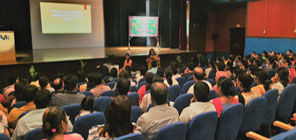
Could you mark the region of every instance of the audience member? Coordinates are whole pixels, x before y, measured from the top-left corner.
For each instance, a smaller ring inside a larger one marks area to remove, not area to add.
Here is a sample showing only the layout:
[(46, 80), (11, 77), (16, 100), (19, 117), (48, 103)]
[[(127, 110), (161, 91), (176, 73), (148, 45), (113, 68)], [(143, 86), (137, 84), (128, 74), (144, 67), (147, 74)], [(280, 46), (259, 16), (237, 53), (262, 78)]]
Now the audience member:
[(289, 83), (289, 70), (285, 68), (279, 68), (277, 72), (273, 78), (272, 79), (272, 83), (270, 87), (272, 89), (278, 89), (279, 95), (281, 94), (284, 89)]
[(64, 84), (62, 79), (58, 77), (55, 79), (54, 79), (52, 87), (55, 89), (55, 93), (54, 91), (55, 95), (57, 93), (63, 93), (64, 91)]
[(176, 79), (175, 80), (180, 77), (182, 76), (178, 73), (178, 64), (177, 63), (173, 61), (173, 62), (170, 63), (169, 68), (170, 70), (171, 68), (172, 74), (173, 72), (172, 79)]
[(109, 81), (113, 82), (116, 82), (118, 79), (118, 72), (116, 68), (112, 68), (110, 72), (110, 76), (111, 76), (109, 80)]
[(127, 96), (118, 96), (114, 98), (113, 98), (112, 102), (107, 108), (104, 112), (106, 119), (106, 123), (103, 125), (99, 125), (92, 127), (89, 131), (89, 133), (88, 140), (104, 140), (111, 139), (132, 133), (134, 133), (136, 129), (135, 130), (136, 126), (132, 124), (131, 119), (131, 102), (129, 101)]
[(125, 71), (124, 71), (119, 74), (119, 78), (122, 78), (129, 79), (130, 83), (130, 86), (136, 86), (136, 82), (131, 78), (131, 74), (129, 70)]
[(130, 88), (130, 80), (126, 78), (120, 78), (117, 82), (115, 90), (116, 94), (116, 96), (121, 95), (125, 95), (126, 97), (128, 93)]
[(100, 97), (100, 94), (106, 91), (110, 90), (112, 89), (108, 86), (106, 86), (103, 80), (103, 76), (102, 75), (98, 73), (94, 73), (93, 78), (95, 79), (92, 79), (95, 85), (96, 86), (89, 91), (92, 92), (95, 98)]
[(194, 86), (194, 97), (191, 104), (188, 107), (184, 108), (180, 116), (180, 121), (187, 123), (194, 117), (199, 114), (204, 113), (210, 111), (216, 111), (216, 109), (214, 105), (212, 103), (208, 102), (209, 92), (209, 88), (207, 84), (203, 82), (196, 82)]
[(51, 106), (56, 106), (61, 107), (65, 105), (76, 104), (80, 104), (82, 99), (86, 96), (82, 94), (77, 94), (78, 86), (77, 88), (78, 79), (76, 75), (67, 75), (64, 79), (64, 89), (65, 89), (64, 93), (59, 93), (54, 95), (51, 102)]
[(247, 74), (245, 73), (238, 76), (237, 86), (240, 88), (241, 91), (241, 94), (240, 94), (236, 96), (235, 96), (237, 100), (245, 106), (253, 99), (259, 97), (261, 97), (257, 95), (252, 92), (251, 89), (250, 89), (253, 82), (254, 81), (250, 74)]
[(151, 64), (151, 68), (146, 72), (151, 72), (152, 73), (156, 76), (158, 70), (157, 63), (156, 61), (152, 61)]
[(165, 75), (165, 79), (164, 82), (168, 87), (174, 85), (178, 85), (179, 84), (177, 80), (173, 78), (172, 79), (173, 74), (172, 70), (168, 69), (166, 69), (165, 72), (164, 77)]
[(158, 82), (151, 85), (151, 96), (152, 104), (154, 107), (149, 110), (150, 111), (143, 114), (143, 115), (138, 118), (137, 125), (139, 126), (138, 131), (142, 133), (145, 137), (148, 140), (149, 140), (153, 139), (154, 135), (160, 128), (169, 124), (174, 123), (179, 121), (179, 115), (177, 110), (173, 107), (168, 106), (167, 101), (168, 93), (168, 89), (166, 85)]
[(261, 69), (258, 69), (255, 73), (254, 77), (253, 75), (254, 81), (257, 85), (251, 88), (251, 91), (255, 94), (257, 95), (255, 96), (262, 96), (266, 91), (267, 89), (268, 91), (269, 87), (270, 80), (268, 80), (268, 75), (266, 71)]
[[(52, 95), (48, 90), (44, 89), (41, 90), (36, 93), (36, 97), (34, 101), (35, 104), (37, 109), (29, 112), (24, 116), (18, 120), (16, 127), (13, 133), (12, 138), (14, 140), (22, 140), (27, 132), (28, 132), (36, 128), (38, 128), (42, 127), (42, 118), (43, 114), (47, 108), (48, 107), (49, 107), (52, 96)], [(67, 130), (67, 132), (72, 132), (72, 129), (73, 127), (70, 121), (68, 121), (69, 126)]]
[(19, 116), (23, 113), (28, 111), (35, 110), (36, 108), (36, 106), (34, 102), (35, 97), (37, 92), (38, 92), (38, 88), (36, 86), (32, 85), (29, 85), (25, 87), (24, 95), (24, 99), (26, 104), (20, 108), (13, 108), (8, 115), (8, 121), (10, 128), (14, 129), (16, 126)]
[(82, 116), (89, 114), (91, 114), (93, 112), (94, 104), (94, 98), (90, 96), (86, 96), (88, 97), (84, 97), (83, 100), (82, 100), (80, 105), (81, 107), (80, 113), (75, 117), (75, 120)]
[[(198, 67), (195, 67), (197, 68), (194, 68), (193, 73), (193, 78), (195, 82), (203, 82), (207, 84), (210, 90), (212, 90), (212, 86), (211, 83), (205, 80), (204, 81), (205, 75), (205, 74), (202, 68)], [(187, 93), (190, 94), (194, 94), (194, 85), (193, 85), (188, 89)]]
[(77, 71), (76, 76), (77, 74), (78, 80), (78, 90), (79, 92), (83, 92), (87, 90), (87, 79), (85, 73), (82, 71)]
[(139, 104), (141, 104), (142, 100), (142, 99), (148, 90), (150, 90), (150, 87), (153, 81), (154, 75), (153, 73), (149, 72), (147, 72), (145, 76), (146, 84), (142, 86), (138, 89), (139, 99)]
[(14, 75), (13, 75), (8, 78), (8, 82), (9, 86), (5, 87), (3, 90), (4, 99), (7, 100), (9, 95), (9, 93), (13, 92), (14, 90), (15, 92), (15, 87), (14, 89), (15, 84), (19, 82), (19, 77)]
[(49, 137), (46, 139), (51, 140), (83, 140), (82, 136), (78, 134), (74, 133), (70, 134), (64, 134), (67, 130), (69, 126), (68, 120), (65, 111), (58, 107), (53, 107), (46, 109), (43, 115), (42, 120), (43, 123), (42, 128), (43, 133), (44, 133)]
[(232, 104), (236, 104), (239, 103), (237, 99), (234, 96), (234, 88), (233, 84), (231, 80), (227, 78), (226, 78), (221, 81), (218, 82), (217, 90), (220, 95), (220, 97), (218, 98), (216, 98), (211, 101), (214, 105), (218, 114), (219, 117), (221, 113), (222, 113), (223, 109), (227, 108), (228, 106)]

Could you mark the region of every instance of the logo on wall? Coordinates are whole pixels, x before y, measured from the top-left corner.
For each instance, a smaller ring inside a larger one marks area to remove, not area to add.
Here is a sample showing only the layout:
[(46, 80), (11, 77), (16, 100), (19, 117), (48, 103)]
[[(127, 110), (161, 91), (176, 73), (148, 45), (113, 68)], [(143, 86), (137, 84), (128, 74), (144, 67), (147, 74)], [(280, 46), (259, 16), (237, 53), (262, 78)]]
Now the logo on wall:
[(0, 35), (0, 42), (2, 39), (2, 41), (6, 40), (10, 40), (10, 37), (7, 35)]

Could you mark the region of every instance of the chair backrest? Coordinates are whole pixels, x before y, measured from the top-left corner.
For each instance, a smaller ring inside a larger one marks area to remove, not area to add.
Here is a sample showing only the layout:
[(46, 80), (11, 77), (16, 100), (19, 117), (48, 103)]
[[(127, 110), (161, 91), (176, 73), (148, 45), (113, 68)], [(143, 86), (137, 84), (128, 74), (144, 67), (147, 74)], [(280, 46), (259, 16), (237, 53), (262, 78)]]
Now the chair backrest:
[(193, 95), (191, 94), (183, 94), (179, 96), (178, 96), (176, 100), (175, 101), (174, 106), (178, 111), (180, 115), (182, 111), (185, 107), (186, 107), (190, 105), (191, 101), (191, 100), (193, 97)]
[(175, 122), (177, 123), (170, 124), (159, 129), (157, 133), (154, 136), (153, 140), (184, 140), (186, 139), (186, 135), (187, 129), (186, 124), (182, 122)]
[(184, 77), (178, 77), (180, 78), (176, 78), (176, 79), (178, 82), (181, 88), (182, 88), (186, 81), (186, 78)]
[(293, 108), (295, 101), (295, 93), (294, 93), (296, 90), (296, 84), (291, 84), (286, 87), (285, 88), (282, 92), (280, 96), (280, 98), (277, 105), (276, 119), (280, 121), (287, 122), (289, 118), (292, 114)]
[(193, 78), (193, 75), (190, 75), (187, 79), (187, 81), (195, 80)]
[(190, 121), (188, 125), (187, 140), (214, 140), (215, 136), (216, 126), (217, 126), (218, 116), (217, 112), (211, 111), (212, 112), (208, 112), (200, 114), (196, 116)]
[(174, 102), (177, 97), (181, 94), (181, 87), (178, 85), (173, 85), (169, 87), (168, 88), (168, 99), (169, 101), (173, 101)]
[(87, 97), (89, 96), (93, 97), (94, 96), (92, 92), (88, 91), (83, 91), (85, 92), (80, 92), (78, 93), (83, 94)]
[(19, 101), (21, 102), (16, 102), (13, 106), (9, 108), (8, 112), (10, 112), (13, 108), (17, 107), (15, 108), (19, 108), (25, 105), (26, 104), (25, 101)]
[(100, 112), (98, 111), (103, 111), (101, 112), (105, 111), (105, 110), (107, 107), (112, 101), (113, 100), (109, 97), (105, 96), (106, 97), (100, 97), (95, 99), (94, 104), (94, 110)]
[(188, 81), (183, 85), (182, 90), (182, 94), (185, 93), (187, 93), (188, 89), (196, 82), (193, 80), (189, 81)]
[(102, 93), (101, 92), (101, 96), (105, 96), (114, 97), (116, 96), (116, 94), (115, 90), (110, 90), (106, 91)]
[(119, 137), (114, 140), (144, 140), (143, 134), (142, 136), (140, 133), (132, 133), (134, 134), (130, 134)]
[(142, 82), (146, 81), (144, 77), (140, 79), (138, 84), (142, 83)]
[(148, 82), (145, 81), (143, 81), (138, 84), (138, 89), (139, 89)]
[(116, 83), (117, 82), (111, 82), (107, 83), (107, 85), (108, 86), (112, 89), (113, 89)]
[(267, 101), (265, 109), (263, 115), (263, 122), (261, 123), (268, 125), (266, 124), (271, 124), (275, 119), (277, 105), (278, 95), (278, 90), (276, 89), (271, 89), (273, 90), (268, 90), (264, 95), (265, 98), (266, 96)]
[(138, 106), (132, 106), (131, 115), (131, 121), (136, 123), (138, 119), (143, 113), (140, 107)]
[(132, 102), (132, 106), (139, 106), (139, 94), (136, 92), (131, 92), (133, 93), (129, 93), (128, 96), (129, 100)]
[(295, 140), (296, 138), (296, 128), (293, 129), (282, 133), (281, 133), (270, 138), (270, 140)]
[(86, 140), (88, 138), (89, 130), (92, 126), (98, 125), (100, 124), (104, 124), (106, 120), (103, 112), (96, 112), (94, 113), (82, 116), (77, 119), (74, 124), (73, 131), (73, 132), (81, 134), (82, 137)]
[(206, 79), (206, 81), (210, 82), (212, 86), (213, 87), (216, 83), (214, 79)]
[(221, 114), (218, 122), (217, 127), (215, 138), (215, 140), (235, 140), (238, 135), (242, 120), (243, 117), (244, 107), (242, 104), (233, 104), (223, 110)]
[(209, 101), (218, 97), (220, 96), (213, 90), (210, 90), (208, 98)]
[(66, 112), (69, 117), (70, 120), (73, 125), (75, 121), (75, 117), (80, 113), (81, 108), (80, 104), (70, 104), (72, 105), (67, 105), (63, 106), (63, 110)]
[(240, 131), (244, 136), (246, 132), (251, 131), (256, 131), (260, 129), (260, 125), (261, 125), (263, 119), (263, 115), (264, 109), (266, 105), (266, 99), (264, 96), (253, 99), (249, 102), (246, 107), (243, 116), (243, 118), (241, 126)]
[(131, 86), (130, 89), (131, 92), (137, 92), (138, 90), (137, 86)]
[(10, 140), (9, 137), (5, 134), (4, 133), (0, 133), (0, 140)]
[(47, 138), (47, 135), (42, 132), (41, 128), (38, 128), (34, 129), (25, 134), (24, 139), (25, 140), (41, 140)]

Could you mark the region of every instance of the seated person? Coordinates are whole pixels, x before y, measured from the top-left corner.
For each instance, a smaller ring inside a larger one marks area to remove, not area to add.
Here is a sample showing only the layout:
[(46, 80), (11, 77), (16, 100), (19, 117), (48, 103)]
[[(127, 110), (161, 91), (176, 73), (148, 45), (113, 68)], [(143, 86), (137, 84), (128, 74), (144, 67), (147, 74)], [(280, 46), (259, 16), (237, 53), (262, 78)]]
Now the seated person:
[(265, 70), (259, 69), (256, 72), (255, 70), (254, 81), (257, 85), (256, 86), (251, 88), (251, 91), (255, 94), (257, 95), (255, 96), (261, 96), (265, 94), (263, 93), (267, 92), (265, 91), (269, 89), (269, 83), (267, 82), (268, 80), (268, 74)]
[(43, 123), (42, 128), (43, 133), (47, 135), (49, 137), (46, 139), (51, 140), (83, 140), (82, 136), (78, 134), (74, 133), (70, 134), (64, 134), (68, 128), (68, 120), (65, 111), (58, 107), (52, 107), (47, 109), (46, 109), (43, 115), (42, 120)]
[(117, 82), (117, 83), (115, 88), (116, 96), (123, 95), (127, 96), (130, 88), (130, 80), (126, 78), (120, 78)]
[(13, 108), (8, 115), (8, 121), (10, 128), (14, 129), (16, 126), (19, 116), (23, 113), (28, 111), (35, 110), (36, 108), (34, 101), (34, 100), (39, 89), (35, 86), (33, 85), (29, 85), (25, 87), (24, 96), (25, 102), (26, 104), (20, 108)]
[(54, 91), (55, 95), (57, 93), (63, 93), (64, 91), (64, 85), (63, 81), (60, 77), (56, 77), (58, 78), (55, 78), (52, 84), (53, 89), (54, 87), (55, 93)]
[[(34, 101), (35, 104), (37, 109), (29, 112), (24, 116), (18, 120), (16, 127), (13, 133), (12, 138), (14, 140), (19, 140), (23, 139), (26, 133), (36, 128), (38, 128), (42, 127), (42, 118), (43, 114), (47, 108), (48, 107), (49, 107), (52, 96), (52, 95), (48, 90), (44, 89), (43, 89), (38, 92), (37, 91), (36, 97)], [(67, 132), (72, 132), (72, 129), (73, 127), (70, 121), (68, 121), (68, 127)]]
[[(207, 84), (209, 88), (209, 90), (212, 90), (212, 86), (211, 83), (205, 80), (204, 81), (205, 75), (205, 74), (202, 68), (200, 67), (195, 67), (193, 71), (193, 78), (195, 82), (203, 82)], [(188, 89), (187, 93), (190, 94), (194, 94), (194, 84)]]
[(139, 99), (139, 104), (141, 104), (143, 98), (147, 91), (150, 90), (150, 87), (152, 83), (154, 78), (154, 74), (150, 72), (148, 72), (145, 74), (145, 78), (146, 84), (142, 86), (138, 89)]
[[(147, 112), (148, 109), (150, 104), (151, 104), (151, 94), (150, 93), (146, 93), (144, 96), (140, 105), (140, 109), (141, 108), (143, 112)], [(159, 77), (155, 77), (154, 79), (153, 77), (153, 83), (159, 82), (163, 83), (163, 79)], [(174, 103), (170, 104), (171, 105)]]
[(174, 78), (173, 77), (172, 78), (173, 74), (172, 70), (168, 69), (166, 69), (164, 74), (165, 78), (164, 82), (168, 87), (171, 86), (175, 85), (179, 85), (178, 81)]
[(194, 97), (191, 104), (183, 110), (180, 116), (180, 121), (187, 123), (194, 117), (199, 114), (211, 111), (216, 111), (215, 107), (212, 103), (208, 102), (209, 90), (209, 88), (207, 84), (203, 82), (196, 82), (194, 86)]
[(156, 61), (152, 61), (151, 64), (151, 69), (150, 69), (146, 72), (151, 72), (152, 73), (156, 76), (158, 70), (157, 63)]
[(179, 121), (179, 114), (177, 110), (174, 107), (168, 106), (167, 101), (168, 93), (168, 89), (166, 85), (162, 83), (156, 82), (151, 85), (151, 90), (150, 88), (151, 94), (151, 99), (153, 107), (147, 112), (140, 116), (137, 122), (137, 126), (138, 126), (137, 130), (142, 133), (147, 140), (151, 140), (161, 127), (174, 123)]
[(94, 78), (93, 80), (95, 81), (93, 81), (95, 85), (96, 86), (89, 91), (92, 92), (94, 96), (94, 98), (100, 97), (101, 93), (105, 92), (106, 91), (110, 90), (112, 89), (108, 86), (106, 86), (103, 80), (103, 76), (101, 74), (97, 73), (93, 73), (93, 78)]
[(220, 95), (221, 96), (210, 101), (214, 104), (214, 105), (218, 114), (218, 118), (224, 109), (228, 107), (228, 106), (232, 104), (236, 104), (239, 103), (237, 99), (234, 96), (234, 88), (233, 83), (230, 79), (226, 78), (224, 79), (218, 83), (217, 90)]
[(67, 75), (64, 79), (64, 89), (65, 89), (64, 93), (59, 93), (54, 95), (51, 102), (51, 106), (56, 106), (61, 107), (65, 105), (76, 104), (80, 104), (82, 100), (85, 96), (86, 95), (81, 94), (77, 94), (78, 87), (77, 86), (78, 79), (76, 75)]
[(285, 68), (279, 68), (277, 72), (273, 78), (272, 79), (272, 83), (270, 87), (272, 89), (278, 89), (279, 96), (281, 94), (284, 89), (289, 83), (289, 70)]
[(75, 120), (82, 116), (89, 114), (91, 114), (93, 112), (94, 104), (94, 98), (90, 96), (86, 97), (84, 97), (82, 101), (80, 107), (81, 105), (81, 109), (80, 112), (75, 118)]
[(89, 131), (89, 133), (88, 140), (102, 140), (113, 139), (127, 134), (134, 133), (136, 129), (135, 130), (136, 126), (132, 124), (131, 119), (131, 102), (129, 101), (127, 96), (116, 96), (112, 101), (112, 102), (107, 108), (104, 112), (106, 119), (106, 123), (103, 125), (99, 125), (92, 127)]
[(146, 59), (147, 65), (149, 70), (150, 69), (154, 66), (152, 66), (152, 62), (155, 61), (157, 66), (155, 67), (160, 67), (160, 58), (158, 54), (157, 55), (155, 51), (152, 47), (149, 51), (149, 53)]
[(252, 85), (253, 81), (253, 79), (250, 74), (247, 74), (245, 73), (238, 76), (237, 86), (241, 89), (239, 90), (243, 91), (239, 95), (235, 96), (236, 99), (245, 106), (253, 99), (257, 97), (261, 97), (255, 94), (250, 90), (250, 86)]

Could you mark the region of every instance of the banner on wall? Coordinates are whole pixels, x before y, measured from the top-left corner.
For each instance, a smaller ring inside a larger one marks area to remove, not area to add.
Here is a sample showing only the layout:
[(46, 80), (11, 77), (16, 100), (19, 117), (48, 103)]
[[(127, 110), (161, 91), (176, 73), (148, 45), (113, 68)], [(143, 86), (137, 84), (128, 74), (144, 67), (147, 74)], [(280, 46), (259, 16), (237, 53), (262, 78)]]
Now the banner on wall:
[(132, 37), (157, 37), (158, 35), (158, 19), (160, 18), (156, 17), (138, 16), (130, 16), (129, 19), (129, 36)]

